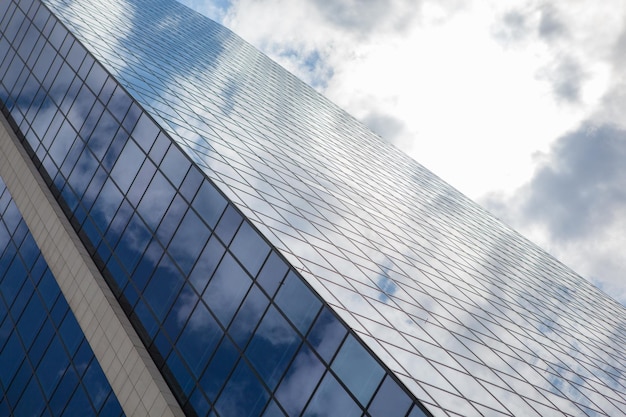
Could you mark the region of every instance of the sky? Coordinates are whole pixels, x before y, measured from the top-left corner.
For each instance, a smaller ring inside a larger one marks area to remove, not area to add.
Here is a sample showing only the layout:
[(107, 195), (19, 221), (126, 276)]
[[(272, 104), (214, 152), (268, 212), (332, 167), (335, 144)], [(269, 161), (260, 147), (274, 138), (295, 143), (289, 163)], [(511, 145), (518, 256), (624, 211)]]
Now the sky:
[(626, 305), (626, 123), (621, 111), (626, 104), (626, 0), (552, 0), (296, 0), (178, 0), (226, 26), (359, 119), (371, 129), (565, 263), (622, 304)]

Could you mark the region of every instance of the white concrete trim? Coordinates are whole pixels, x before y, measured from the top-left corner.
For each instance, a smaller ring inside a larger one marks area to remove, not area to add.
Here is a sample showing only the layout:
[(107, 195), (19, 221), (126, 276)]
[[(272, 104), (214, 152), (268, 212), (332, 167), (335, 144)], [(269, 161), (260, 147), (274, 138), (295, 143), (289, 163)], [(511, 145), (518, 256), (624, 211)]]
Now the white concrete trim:
[(58, 283), (61, 290), (74, 314), (124, 411), (126, 416), (183, 417), (184, 413), (118, 302), (56, 201), (5, 118), (0, 113), (0, 174)]

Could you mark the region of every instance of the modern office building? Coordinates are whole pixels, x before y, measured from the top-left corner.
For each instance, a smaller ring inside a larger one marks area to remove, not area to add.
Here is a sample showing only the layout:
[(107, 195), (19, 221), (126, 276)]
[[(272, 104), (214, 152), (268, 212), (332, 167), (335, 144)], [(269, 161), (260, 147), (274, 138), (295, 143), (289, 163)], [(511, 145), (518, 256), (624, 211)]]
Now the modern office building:
[(410, 417), (435, 416), (626, 416), (626, 309), (379, 137), (225, 28), (170, 0), (0, 0), (0, 394), (0, 416), (333, 416)]

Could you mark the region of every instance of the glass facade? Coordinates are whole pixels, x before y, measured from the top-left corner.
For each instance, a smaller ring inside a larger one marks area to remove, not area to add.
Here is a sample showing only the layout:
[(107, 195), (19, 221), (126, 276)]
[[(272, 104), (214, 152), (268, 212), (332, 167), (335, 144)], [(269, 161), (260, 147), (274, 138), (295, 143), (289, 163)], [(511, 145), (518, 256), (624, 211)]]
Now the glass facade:
[[(626, 309), (488, 214), (224, 28), (170, 0), (71, 1), (67, 0), (13, 0), (0, 3), (0, 97), (2, 110), (118, 300), (187, 415), (220, 416), (465, 416), (624, 415), (626, 408)], [(0, 367), (6, 407), (14, 407), (15, 390)], [(44, 297), (48, 290), (33, 277), (31, 287)], [(2, 326), (11, 332), (20, 321), (5, 319)], [(3, 300), (12, 300), (11, 290), (2, 288)], [(12, 346), (1, 351), (23, 358)], [(90, 399), (94, 412), (102, 405)], [(0, 344), (10, 343), (3, 331)]]
[(123, 416), (122, 410), (76, 320), (3, 182), (0, 179), (0, 416)]
[[(389, 374), (300, 277), (235, 208), (125, 91), (40, 2), (15, 2), (7, 5), (3, 22), (1, 95), (5, 112), (64, 211), (132, 321), (184, 410), (191, 415), (239, 416), (332, 415), (343, 409), (350, 415), (367, 415), (368, 406), (385, 409), (400, 398), (405, 402), (402, 414), (424, 415), (412, 396), (401, 388), (395, 376)], [(350, 370), (359, 370), (367, 384), (355, 378)]]

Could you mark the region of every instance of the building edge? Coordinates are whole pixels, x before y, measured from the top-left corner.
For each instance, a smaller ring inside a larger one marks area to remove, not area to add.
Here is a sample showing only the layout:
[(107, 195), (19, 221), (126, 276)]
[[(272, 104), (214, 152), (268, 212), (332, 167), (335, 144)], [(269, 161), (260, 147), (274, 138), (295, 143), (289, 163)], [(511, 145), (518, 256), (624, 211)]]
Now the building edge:
[(131, 416), (147, 416), (178, 417), (184, 414), (177, 401), (105, 280), (82, 244), (53, 195), (44, 182), (4, 115), (0, 115), (0, 174), (13, 198), (80, 326), (126, 415)]

